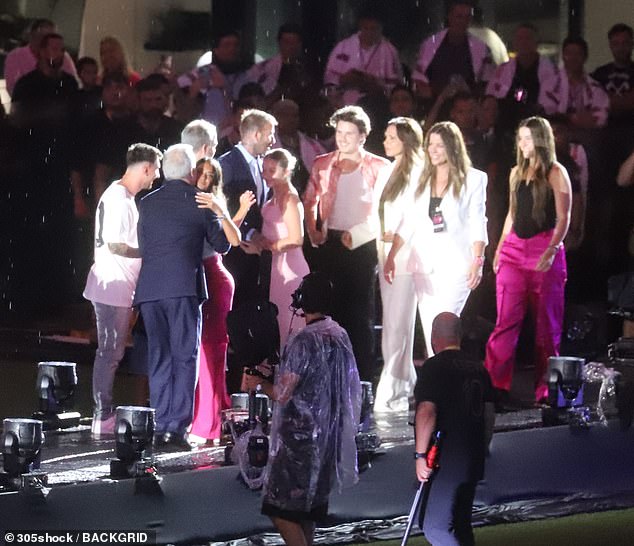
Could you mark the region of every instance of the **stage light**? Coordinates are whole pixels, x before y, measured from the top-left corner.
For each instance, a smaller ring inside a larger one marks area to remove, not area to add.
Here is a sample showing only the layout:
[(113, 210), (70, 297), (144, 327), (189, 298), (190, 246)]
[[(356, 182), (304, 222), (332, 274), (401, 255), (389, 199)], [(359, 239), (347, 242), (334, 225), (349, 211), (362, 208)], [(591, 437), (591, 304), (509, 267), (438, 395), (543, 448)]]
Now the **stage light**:
[(111, 461), (110, 476), (115, 479), (134, 477), (155, 476), (156, 471), (153, 465), (152, 444), (154, 433), (154, 416), (155, 410), (151, 408), (135, 406), (118, 406), (116, 410), (115, 433), (115, 453), (117, 458)]
[(75, 392), (77, 385), (76, 364), (71, 362), (39, 362), (36, 385), (39, 401), (39, 410), (33, 414), (33, 418), (43, 421), (44, 430), (74, 427), (78, 425), (81, 415), (77, 412), (72, 411), (74, 404)]
[(583, 401), (583, 368), (586, 361), (582, 358), (562, 356), (549, 357), (548, 368), (545, 379), (548, 385), (548, 407), (541, 408), (543, 426), (553, 426), (567, 424), (574, 428), (584, 428), (588, 426), (590, 421), (590, 413), (588, 408), (582, 407)]
[(569, 408), (581, 405), (583, 400), (583, 367), (586, 361), (582, 358), (563, 356), (549, 357), (548, 368), (548, 401), (550, 406), (554, 408)]
[(18, 490), (37, 489), (46, 484), (46, 475), (39, 472), (41, 447), (44, 441), (43, 424), (40, 420), (17, 418), (8, 418), (3, 420), (2, 451), (4, 472), (0, 474), (0, 487)]

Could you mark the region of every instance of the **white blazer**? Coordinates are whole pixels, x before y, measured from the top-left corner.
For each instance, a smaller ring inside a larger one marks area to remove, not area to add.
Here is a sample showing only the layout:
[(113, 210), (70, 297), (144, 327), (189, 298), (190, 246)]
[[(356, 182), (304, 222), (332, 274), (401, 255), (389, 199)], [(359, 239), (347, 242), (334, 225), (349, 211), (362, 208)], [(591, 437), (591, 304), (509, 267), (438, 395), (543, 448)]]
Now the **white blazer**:
[(429, 211), (431, 189), (429, 184), (408, 210), (396, 231), (405, 241), (410, 241), (412, 248), (406, 269), (413, 273), (438, 273), (453, 278), (467, 275), (473, 259), (472, 246), (474, 242), (481, 241), (488, 244), (486, 209), (486, 197), (487, 175), (482, 171), (470, 167), (467, 173), (466, 181), (457, 199), (452, 189), (447, 192), (440, 205), (445, 224), (445, 231), (435, 234)]
[[(383, 231), (396, 233), (403, 219), (406, 212), (411, 206), (423, 167), (422, 164), (413, 166), (409, 181), (405, 189), (398, 195), (394, 201), (384, 203), (384, 224)], [(373, 225), (376, 235), (378, 258), (378, 263), (382, 269), (393, 243), (381, 241), (382, 236), (379, 213), (380, 198), (395, 166), (395, 161), (381, 169), (374, 187), (373, 201), (375, 205), (373, 215)], [(395, 275), (410, 274), (407, 270), (407, 264), (409, 260), (411, 251), (410, 242), (407, 240), (396, 256), (395, 261)]]

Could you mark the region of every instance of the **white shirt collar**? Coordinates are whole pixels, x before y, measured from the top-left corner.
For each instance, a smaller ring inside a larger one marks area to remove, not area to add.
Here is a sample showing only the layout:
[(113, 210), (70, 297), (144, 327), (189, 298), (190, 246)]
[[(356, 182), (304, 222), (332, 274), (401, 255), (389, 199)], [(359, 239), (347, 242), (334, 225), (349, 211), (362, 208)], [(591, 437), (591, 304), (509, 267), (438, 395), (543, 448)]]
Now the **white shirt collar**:
[(253, 161), (257, 161), (257, 158), (252, 155), (243, 145), (240, 141), (236, 146), (240, 151), (249, 165), (251, 165)]

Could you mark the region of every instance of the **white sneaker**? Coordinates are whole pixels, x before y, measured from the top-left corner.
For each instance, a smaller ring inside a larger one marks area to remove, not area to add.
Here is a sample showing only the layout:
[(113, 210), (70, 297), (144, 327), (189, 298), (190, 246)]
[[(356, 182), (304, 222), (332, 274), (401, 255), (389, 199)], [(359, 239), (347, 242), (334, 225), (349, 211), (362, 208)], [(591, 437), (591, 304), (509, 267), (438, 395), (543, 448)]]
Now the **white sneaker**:
[(192, 433), (188, 433), (187, 436), (187, 440), (188, 440), (190, 444), (194, 445), (197, 447), (203, 447), (208, 443), (208, 439), (194, 434)]
[(92, 420), (91, 431), (92, 435), (96, 437), (113, 436), (116, 422), (116, 415), (111, 415), (105, 419), (100, 419), (99, 415), (94, 415)]

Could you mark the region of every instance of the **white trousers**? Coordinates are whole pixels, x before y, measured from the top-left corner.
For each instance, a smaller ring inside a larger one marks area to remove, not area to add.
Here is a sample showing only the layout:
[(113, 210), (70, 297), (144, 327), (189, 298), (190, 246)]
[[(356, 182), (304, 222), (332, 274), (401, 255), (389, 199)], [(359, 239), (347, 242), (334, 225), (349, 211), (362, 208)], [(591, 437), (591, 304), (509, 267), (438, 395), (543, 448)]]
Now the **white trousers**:
[(409, 397), (413, 395), (413, 391), (416, 381), (416, 374), (412, 359), (416, 308), (416, 297), (413, 276), (409, 274), (395, 276), (391, 285), (386, 282), (381, 270), (379, 276), (383, 312), (382, 329), (382, 353), (384, 364), (376, 392), (374, 409), (378, 411), (407, 410), (409, 406)]
[(431, 336), (432, 322), (437, 315), (443, 312), (450, 312), (460, 316), (471, 290), (467, 287), (467, 279), (465, 275), (457, 276), (452, 276), (445, 273), (433, 272), (429, 274), (415, 273), (413, 279), (418, 306), (425, 338), (428, 358), (434, 355), (431, 345)]

